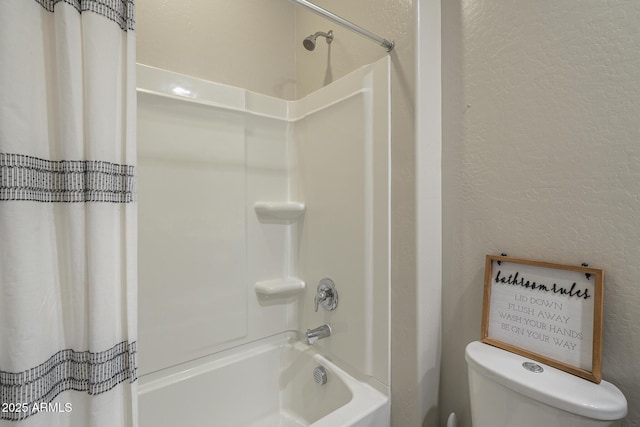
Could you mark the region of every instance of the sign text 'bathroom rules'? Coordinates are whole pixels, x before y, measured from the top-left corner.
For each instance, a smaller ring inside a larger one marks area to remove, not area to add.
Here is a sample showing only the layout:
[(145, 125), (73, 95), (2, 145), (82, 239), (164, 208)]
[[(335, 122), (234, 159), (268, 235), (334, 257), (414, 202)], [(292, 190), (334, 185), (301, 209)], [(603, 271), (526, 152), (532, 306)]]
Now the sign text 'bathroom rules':
[(604, 270), (582, 266), (574, 266), (500, 256), (486, 255), (482, 329), (482, 341), (571, 373), (597, 383), (601, 381), (603, 294)]

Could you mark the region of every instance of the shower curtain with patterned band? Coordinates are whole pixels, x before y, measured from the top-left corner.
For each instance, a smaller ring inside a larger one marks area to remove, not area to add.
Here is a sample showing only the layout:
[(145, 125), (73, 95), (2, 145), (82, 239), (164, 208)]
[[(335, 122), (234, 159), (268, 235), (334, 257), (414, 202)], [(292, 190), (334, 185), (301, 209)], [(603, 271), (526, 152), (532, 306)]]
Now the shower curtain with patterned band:
[(135, 158), (135, 69), (134, 0), (0, 0), (0, 426), (55, 427), (127, 427), (136, 425), (136, 205), (134, 200)]

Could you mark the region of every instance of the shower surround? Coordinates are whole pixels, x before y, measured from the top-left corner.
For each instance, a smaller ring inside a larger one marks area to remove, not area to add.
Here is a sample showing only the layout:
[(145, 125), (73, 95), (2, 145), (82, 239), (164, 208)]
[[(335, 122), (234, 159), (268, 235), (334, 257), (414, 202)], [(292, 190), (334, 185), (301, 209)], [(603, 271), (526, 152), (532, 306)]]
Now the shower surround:
[[(285, 335), (288, 340), (309, 328), (330, 323), (333, 334), (309, 348), (300, 343), (287, 344), (329, 359), (356, 383), (383, 398), (376, 414), (388, 425), (389, 403), (389, 63), (388, 57), (359, 69), (298, 101), (288, 101), (145, 66), (138, 66), (138, 77), (140, 324), (141, 426), (164, 413), (169, 420), (172, 411), (180, 411), (180, 402), (161, 404), (162, 386), (183, 387), (187, 378), (209, 371), (202, 366), (231, 366), (214, 362), (232, 352), (244, 361), (251, 349)], [(313, 302), (318, 282), (328, 276), (336, 283), (341, 299), (336, 311), (314, 311)], [(188, 391), (194, 395), (221, 392), (232, 384), (202, 378)], [(266, 375), (278, 374), (279, 390), (290, 389), (291, 370), (273, 366)], [(261, 379), (241, 372), (230, 376), (228, 381), (248, 385)], [(309, 425), (320, 420), (302, 416), (301, 425)], [(344, 419), (340, 425), (353, 425), (358, 416)], [(190, 393), (180, 393), (187, 402)], [(283, 393), (273, 389), (272, 397)]]

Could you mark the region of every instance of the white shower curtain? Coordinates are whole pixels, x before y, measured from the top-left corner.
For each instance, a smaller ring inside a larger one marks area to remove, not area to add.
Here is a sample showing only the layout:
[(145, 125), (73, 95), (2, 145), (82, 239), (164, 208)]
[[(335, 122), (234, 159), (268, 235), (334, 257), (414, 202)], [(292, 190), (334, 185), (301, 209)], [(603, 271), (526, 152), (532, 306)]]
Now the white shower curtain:
[(77, 427), (127, 427), (136, 425), (136, 206), (134, 200), (135, 158), (135, 48), (133, 0), (0, 0), (0, 426)]

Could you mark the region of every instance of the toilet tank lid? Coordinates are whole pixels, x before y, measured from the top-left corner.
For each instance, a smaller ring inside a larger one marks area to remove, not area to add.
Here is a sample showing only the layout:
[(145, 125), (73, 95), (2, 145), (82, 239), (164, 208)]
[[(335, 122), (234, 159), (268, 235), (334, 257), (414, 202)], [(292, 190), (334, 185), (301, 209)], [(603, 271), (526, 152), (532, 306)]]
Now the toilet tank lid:
[(524, 357), (481, 342), (476, 341), (467, 345), (465, 358), (469, 367), (512, 390), (546, 404), (568, 412), (599, 420), (616, 420), (624, 418), (627, 413), (627, 401), (619, 389), (612, 384), (606, 381), (597, 384), (535, 361), (545, 370), (540, 373), (531, 372), (523, 368), (522, 363), (533, 361)]

